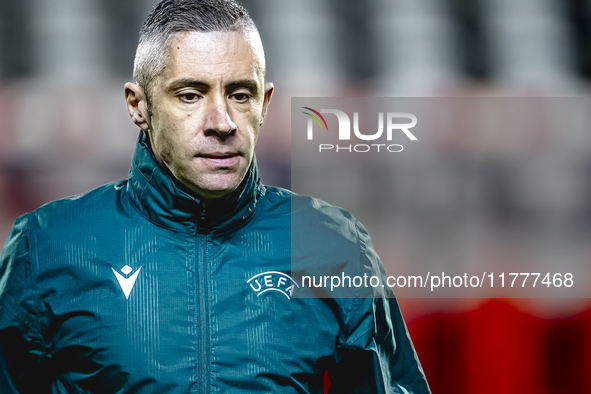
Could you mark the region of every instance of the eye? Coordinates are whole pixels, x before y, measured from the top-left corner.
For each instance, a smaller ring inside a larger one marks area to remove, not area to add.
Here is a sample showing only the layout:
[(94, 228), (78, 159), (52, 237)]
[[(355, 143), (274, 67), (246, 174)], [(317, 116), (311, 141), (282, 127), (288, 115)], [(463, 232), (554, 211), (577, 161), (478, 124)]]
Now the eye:
[(186, 103), (193, 103), (199, 100), (199, 95), (195, 93), (189, 92), (187, 93), (186, 93), (178, 95), (179, 100)]
[(231, 97), (237, 102), (240, 103), (244, 103), (248, 102), (251, 97), (251, 95), (247, 93), (236, 93), (230, 96)]

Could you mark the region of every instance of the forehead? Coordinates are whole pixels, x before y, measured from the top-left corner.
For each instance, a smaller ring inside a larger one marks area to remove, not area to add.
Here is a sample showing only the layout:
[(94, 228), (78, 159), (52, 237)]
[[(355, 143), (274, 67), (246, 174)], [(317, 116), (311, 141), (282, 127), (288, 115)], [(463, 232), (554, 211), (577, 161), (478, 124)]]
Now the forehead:
[(186, 32), (174, 34), (170, 44), (169, 59), (162, 75), (165, 83), (167, 80), (179, 78), (193, 78), (205, 81), (224, 79), (232, 79), (249, 78), (258, 80), (262, 78), (263, 66), (262, 54), (257, 45), (253, 45), (253, 38), (251, 34), (239, 32)]

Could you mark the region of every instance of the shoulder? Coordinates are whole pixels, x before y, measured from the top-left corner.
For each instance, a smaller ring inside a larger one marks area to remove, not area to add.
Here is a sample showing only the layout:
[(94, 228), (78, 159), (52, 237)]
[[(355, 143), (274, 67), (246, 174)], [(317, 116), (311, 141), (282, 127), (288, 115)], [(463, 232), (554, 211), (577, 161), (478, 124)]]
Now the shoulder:
[[(85, 256), (94, 256), (97, 251), (110, 250), (113, 244), (113, 240), (120, 238), (119, 231), (125, 228), (122, 224), (124, 208), (121, 204), (121, 199), (125, 192), (125, 181), (119, 181), (104, 185), (88, 192), (53, 201), (45, 204), (36, 210), (24, 215), (16, 221), (12, 231), (13, 237), (13, 242), (18, 242), (20, 250), (26, 251), (25, 259), (20, 258), (20, 251), (15, 257), (21, 262), (30, 262), (31, 268), (28, 274), (33, 278), (37, 278), (44, 272), (68, 266), (79, 253)], [(10, 246), (6, 252), (6, 256), (12, 255)]]
[(268, 199), (282, 206), (289, 224), (292, 269), (297, 277), (306, 273), (313, 275), (339, 275), (343, 272), (347, 272), (356, 276), (362, 269), (368, 253), (372, 253), (373, 249), (365, 230), (358, 220), (347, 210), (330, 204), (318, 198), (298, 194), (284, 189), (268, 188), (266, 195)]
[(289, 190), (281, 188), (267, 186), (265, 196), (270, 201), (271, 206), (280, 207), (286, 212), (290, 213), (292, 232), (304, 231), (309, 236), (321, 236), (325, 239), (332, 235), (337, 236), (342, 239), (347, 239), (353, 242), (358, 242), (360, 238), (360, 232), (367, 233), (360, 223), (350, 212), (343, 208), (335, 206), (318, 198), (298, 194)]
[(122, 180), (103, 185), (90, 191), (49, 202), (29, 214), (29, 222), (31, 228), (35, 228), (41, 231), (47, 229), (56, 230), (63, 226), (71, 228), (77, 223), (87, 225), (91, 222), (104, 217), (115, 210), (121, 194), (124, 192), (127, 180)]
[[(267, 192), (270, 199), (288, 208), (291, 230), (291, 245), (292, 267), (295, 276), (301, 280), (303, 276), (320, 278), (349, 276), (362, 278), (366, 276), (383, 278), (385, 274), (384, 268), (375, 250), (369, 234), (365, 227), (346, 209), (332, 205), (320, 199), (295, 193), (285, 189), (269, 188)], [(336, 289), (324, 294), (327, 289), (310, 289), (316, 295), (322, 293), (324, 297), (350, 297), (373, 298), (377, 296), (389, 297), (388, 288), (375, 288), (370, 286), (351, 289), (347, 288)]]
[[(28, 231), (28, 214), (24, 214), (16, 219), (0, 252), (0, 277), (2, 277), (10, 267), (17, 256), (26, 254), (28, 250), (28, 239), (27, 235)], [(2, 292), (2, 288), (4, 284), (2, 280), (0, 280), (0, 293)]]

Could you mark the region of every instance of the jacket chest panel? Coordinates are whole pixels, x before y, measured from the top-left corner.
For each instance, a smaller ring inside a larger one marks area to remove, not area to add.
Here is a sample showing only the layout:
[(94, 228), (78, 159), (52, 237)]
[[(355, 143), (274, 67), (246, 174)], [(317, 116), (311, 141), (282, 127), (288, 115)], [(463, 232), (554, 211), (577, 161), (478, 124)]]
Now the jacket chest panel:
[[(70, 349), (83, 346), (88, 348), (87, 358), (98, 364), (108, 366), (114, 363), (126, 373), (159, 378), (164, 371), (181, 372), (195, 367), (196, 345), (194, 267), (194, 244), (183, 239), (163, 236), (151, 230), (133, 230), (113, 235), (109, 244), (101, 245), (100, 240), (85, 242), (66, 237), (64, 242), (40, 243), (39, 247), (49, 252), (36, 273), (36, 278), (44, 330), (52, 353), (65, 353)], [(182, 376), (192, 377), (192, 371), (186, 371)]]

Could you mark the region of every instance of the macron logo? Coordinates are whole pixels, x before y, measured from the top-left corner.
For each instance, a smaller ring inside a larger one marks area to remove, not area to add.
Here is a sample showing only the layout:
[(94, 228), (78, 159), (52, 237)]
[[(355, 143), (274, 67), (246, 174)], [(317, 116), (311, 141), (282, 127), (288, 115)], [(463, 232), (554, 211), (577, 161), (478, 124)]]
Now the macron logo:
[(127, 265), (120, 269), (125, 276), (122, 275), (116, 271), (112, 268), (115, 275), (126, 298), (128, 299), (140, 271), (142, 267), (140, 266), (130, 277), (129, 274), (134, 270)]

